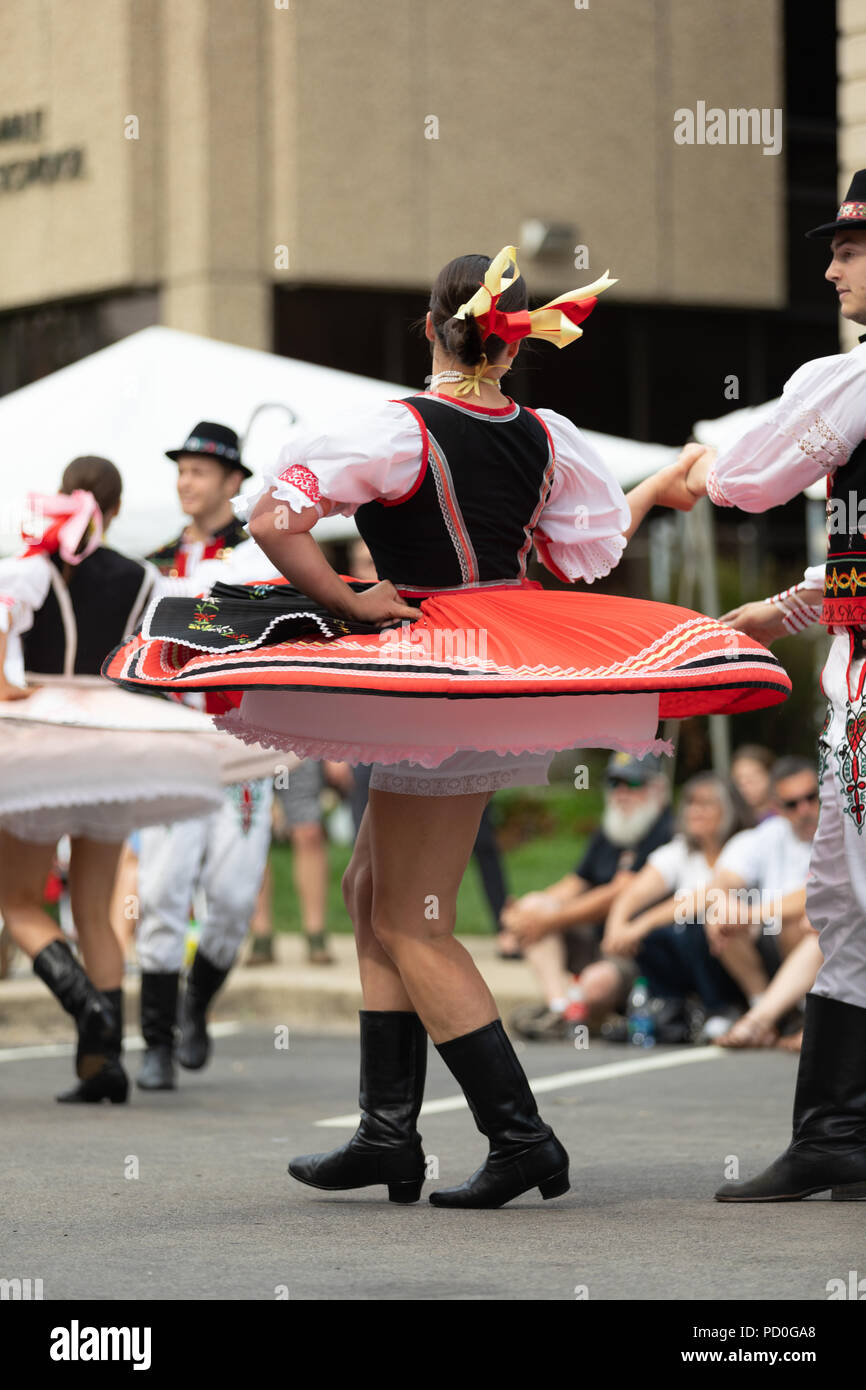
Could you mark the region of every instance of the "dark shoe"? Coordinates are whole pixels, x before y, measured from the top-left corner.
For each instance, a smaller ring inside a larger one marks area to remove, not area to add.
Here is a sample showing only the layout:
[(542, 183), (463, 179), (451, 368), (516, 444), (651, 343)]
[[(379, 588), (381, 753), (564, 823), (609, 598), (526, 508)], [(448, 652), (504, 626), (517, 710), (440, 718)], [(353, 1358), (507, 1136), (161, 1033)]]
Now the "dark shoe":
[[(128, 1078), (121, 1062), (123, 1027), (123, 997), (121, 989), (103, 992), (113, 1010), (115, 1022), (111, 1038), (105, 1046), (105, 1052), (101, 1065), (75, 1087), (56, 1096), (59, 1102), (68, 1104), (95, 1103), (106, 1100), (116, 1104), (127, 1102), (129, 1087)], [(82, 1061), (79, 1065), (79, 1075), (86, 1070), (92, 1070), (94, 1055), (91, 1044), (79, 1037), (79, 1053), (89, 1060), (89, 1065)]]
[(207, 1011), (213, 998), (227, 978), (229, 971), (217, 969), (203, 954), (199, 947), (188, 975), (180, 1015), (181, 1034), (178, 1049), (178, 1060), (185, 1069), (196, 1070), (203, 1068), (209, 1059), (212, 1045), (207, 1029)]
[(472, 1032), (435, 1046), (463, 1090), (477, 1126), (491, 1143), (487, 1162), (461, 1186), (432, 1192), (429, 1201), (435, 1206), (469, 1208), (497, 1208), (537, 1185), (544, 1200), (562, 1195), (569, 1190), (569, 1155), (541, 1117), (524, 1071), (499, 1019)]
[(806, 1000), (805, 1023), (795, 1096), (792, 1139), (788, 1149), (755, 1179), (725, 1183), (715, 1194), (716, 1200), (726, 1202), (795, 1201), (831, 1188), (832, 1200), (866, 1200), (866, 1009), (810, 993)]
[(363, 1118), (354, 1136), (343, 1147), (328, 1153), (301, 1156), (292, 1160), (287, 1171), (296, 1179), (312, 1187), (332, 1192), (386, 1183), (391, 1202), (410, 1203), (418, 1201), (425, 1174), (425, 1159), (416, 1125), (423, 1098), (426, 1075), (427, 1034), (416, 1013), (397, 1011), (361, 1011), (361, 1061), (359, 1101)]
[(245, 962), (247, 967), (271, 964), (275, 962), (274, 940), (272, 935), (252, 935), (251, 940), (251, 946)]
[(520, 1037), (528, 1041), (560, 1041), (574, 1038), (574, 1023), (566, 1019), (564, 1012), (555, 1012), (545, 1007), (525, 1013), (516, 1012), (511, 1021), (512, 1028)]
[(327, 932), (306, 935), (306, 941), (308, 954), (307, 959), (310, 964), (328, 965), (336, 963), (335, 958), (329, 950)]
[(147, 1090), (171, 1090), (177, 1087), (173, 1057), (179, 982), (179, 974), (143, 972), (141, 976), (141, 1028), (146, 1048), (137, 1081), (139, 1088)]

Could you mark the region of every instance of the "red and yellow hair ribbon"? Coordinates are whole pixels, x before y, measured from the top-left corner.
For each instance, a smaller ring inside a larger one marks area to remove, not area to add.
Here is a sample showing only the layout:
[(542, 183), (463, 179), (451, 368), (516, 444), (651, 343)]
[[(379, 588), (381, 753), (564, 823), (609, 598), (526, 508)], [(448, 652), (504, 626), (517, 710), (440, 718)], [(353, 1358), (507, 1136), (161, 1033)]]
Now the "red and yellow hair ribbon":
[[(471, 315), (478, 321), (483, 338), (495, 334), (508, 343), (527, 337), (543, 339), (561, 348), (582, 336), (582, 330), (578, 325), (589, 316), (596, 304), (598, 295), (616, 283), (607, 272), (592, 284), (561, 295), (535, 310), (501, 312), (497, 306), (500, 296), (520, 277), (515, 246), (505, 246), (490, 263), (482, 284), (469, 301), (461, 305), (454, 315), (459, 320)], [(511, 264), (514, 269), (512, 276), (505, 274)]]

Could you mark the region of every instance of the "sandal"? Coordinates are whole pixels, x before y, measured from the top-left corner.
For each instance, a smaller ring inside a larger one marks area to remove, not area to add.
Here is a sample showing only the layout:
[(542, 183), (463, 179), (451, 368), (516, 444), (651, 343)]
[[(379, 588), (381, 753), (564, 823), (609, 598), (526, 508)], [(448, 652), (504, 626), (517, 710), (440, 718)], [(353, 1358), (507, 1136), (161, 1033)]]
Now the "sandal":
[(799, 1053), (801, 1049), (803, 1034), (802, 1029), (799, 1032), (779, 1038), (775, 1045), (778, 1049), (792, 1053)]
[(756, 1015), (747, 1012), (724, 1034), (716, 1040), (719, 1046), (734, 1048), (766, 1048), (776, 1046), (778, 1039), (778, 1032), (774, 1025), (766, 1022)]

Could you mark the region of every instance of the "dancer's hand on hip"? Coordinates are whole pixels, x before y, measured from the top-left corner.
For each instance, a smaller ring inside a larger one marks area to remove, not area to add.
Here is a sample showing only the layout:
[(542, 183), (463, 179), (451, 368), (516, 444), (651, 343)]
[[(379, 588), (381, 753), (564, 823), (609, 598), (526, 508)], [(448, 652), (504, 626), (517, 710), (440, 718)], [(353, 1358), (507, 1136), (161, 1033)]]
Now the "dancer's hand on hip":
[(383, 580), (360, 593), (355, 593), (351, 608), (351, 615), (355, 620), (383, 625), (398, 619), (414, 621), (424, 616), (420, 609), (411, 607), (403, 601), (393, 583), (387, 580)]

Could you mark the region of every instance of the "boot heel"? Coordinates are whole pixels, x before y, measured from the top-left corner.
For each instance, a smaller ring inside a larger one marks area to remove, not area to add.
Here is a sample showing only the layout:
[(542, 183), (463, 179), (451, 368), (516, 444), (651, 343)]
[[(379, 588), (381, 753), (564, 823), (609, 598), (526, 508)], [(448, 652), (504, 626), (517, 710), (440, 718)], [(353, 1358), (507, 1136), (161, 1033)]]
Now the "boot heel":
[(866, 1201), (866, 1182), (860, 1182), (856, 1183), (848, 1184), (833, 1187), (831, 1191), (831, 1200), (836, 1201)]
[(570, 1187), (567, 1167), (559, 1173), (539, 1184), (538, 1189), (543, 1199), (547, 1200), (558, 1197), (566, 1193)]
[(409, 1204), (420, 1200), (423, 1183), (423, 1179), (388, 1183), (389, 1200), (396, 1203)]

